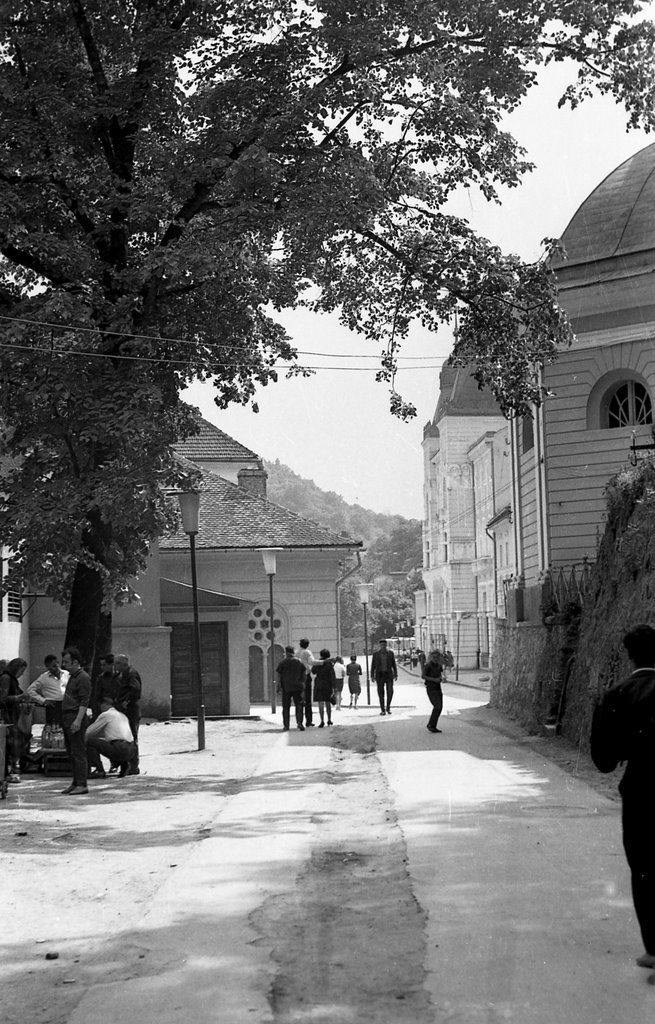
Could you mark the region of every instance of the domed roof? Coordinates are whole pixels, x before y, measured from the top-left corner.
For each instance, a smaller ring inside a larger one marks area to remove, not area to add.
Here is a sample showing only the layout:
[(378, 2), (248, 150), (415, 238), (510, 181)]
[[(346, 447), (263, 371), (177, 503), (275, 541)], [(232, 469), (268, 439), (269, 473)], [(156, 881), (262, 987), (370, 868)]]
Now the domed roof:
[(580, 206), (567, 227), (561, 239), (568, 258), (563, 264), (558, 261), (560, 267), (573, 264), (592, 262), (655, 248), (655, 142), (632, 156), (608, 175)]
[(440, 371), (440, 392), (434, 417), (432, 422), (435, 426), (446, 416), (477, 416), (502, 415), (496, 400), (490, 391), (481, 389), (473, 376), (471, 367), (454, 367), (445, 364)]

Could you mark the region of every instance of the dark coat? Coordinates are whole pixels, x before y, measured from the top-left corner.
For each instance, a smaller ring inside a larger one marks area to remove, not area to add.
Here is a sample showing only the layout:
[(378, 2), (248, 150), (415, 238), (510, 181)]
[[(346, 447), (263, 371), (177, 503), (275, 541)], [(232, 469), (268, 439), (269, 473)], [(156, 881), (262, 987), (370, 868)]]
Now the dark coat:
[[(386, 672), (395, 680), (398, 676), (397, 667), (394, 652), (389, 649), (386, 651), (387, 661), (387, 668)], [(379, 650), (374, 652), (371, 663), (371, 676), (375, 681), (381, 672), (379, 666), (382, 652)]]
[(607, 690), (594, 712), (590, 740), (592, 758), (597, 768), (604, 773), (612, 772), (622, 762), (628, 763), (619, 787), (621, 794), (646, 798), (650, 806), (652, 799), (652, 781), (655, 774), (655, 669), (643, 668), (634, 672), (626, 679)]

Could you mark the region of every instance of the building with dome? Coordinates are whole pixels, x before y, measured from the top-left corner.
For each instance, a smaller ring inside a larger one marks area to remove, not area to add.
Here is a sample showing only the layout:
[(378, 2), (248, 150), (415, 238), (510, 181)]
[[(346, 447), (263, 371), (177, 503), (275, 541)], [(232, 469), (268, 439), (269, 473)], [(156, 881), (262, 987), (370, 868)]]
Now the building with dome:
[(517, 467), (513, 506), (516, 514), (517, 568), (527, 587), (538, 583), (546, 569), (569, 569), (594, 558), (604, 523), (605, 503), (604, 490), (608, 479), (628, 463), (633, 435), (637, 444), (652, 443), (655, 378), (655, 144), (651, 144), (618, 167), (589, 196), (574, 215), (561, 239), (567, 257), (554, 265), (561, 304), (569, 316), (575, 336), (574, 344), (543, 370), (543, 382), (550, 395), (535, 416), (513, 424), (513, 446)]
[(504, 422), (492, 398), (481, 393), (466, 370), (444, 369), (435, 417), (424, 429), (424, 605), (417, 609), (417, 643), (451, 646), (459, 638), (461, 667), (485, 666), (496, 641), (499, 655), (492, 658), (496, 696), (536, 671), (543, 639), (545, 606), (559, 581), (577, 587), (595, 558), (605, 519), (605, 488), (608, 480), (633, 459), (648, 454), (654, 443), (653, 403), (655, 394), (655, 144), (651, 144), (620, 165), (591, 193), (572, 218), (561, 239), (565, 255), (554, 265), (561, 303), (570, 318), (575, 337), (572, 345), (540, 373), (549, 398), (529, 416)]

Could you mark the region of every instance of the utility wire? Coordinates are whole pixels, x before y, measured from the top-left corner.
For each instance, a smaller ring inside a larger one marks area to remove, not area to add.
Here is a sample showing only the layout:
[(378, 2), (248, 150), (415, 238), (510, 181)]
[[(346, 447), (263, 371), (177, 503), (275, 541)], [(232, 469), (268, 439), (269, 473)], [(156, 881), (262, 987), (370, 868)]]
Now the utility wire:
[[(125, 332), (78, 326), (71, 324), (54, 323), (26, 318), (0, 315), (0, 321), (24, 324), (58, 330), (79, 332), (112, 337), (124, 337), (130, 340), (145, 340), (160, 344), (175, 344), (193, 346), (197, 346), (204, 343), (186, 339), (140, 334), (126, 334)], [(330, 353), (298, 350), (298, 355), (331, 358), (356, 359), (372, 359), (379, 360), (379, 354)], [(423, 362), (435, 358), (431, 356), (399, 356), (398, 359)], [(232, 350), (234, 346), (227, 344), (213, 344), (212, 348)]]
[[(173, 366), (188, 367), (188, 360), (159, 357), (104, 353), (78, 349), (60, 349), (45, 347), (20, 345), (16, 343), (0, 342), (0, 349), (4, 349), (34, 353), (43, 353), (52, 357), (67, 357), (130, 361), (142, 363), (163, 364)], [(370, 373), (377, 372), (374, 366), (307, 365), (292, 363), (251, 363), (253, 368), (265, 368), (281, 370), (303, 369), (315, 371), (323, 371), (332, 370), (350, 372), (363, 372)], [(249, 364), (245, 360), (238, 362), (203, 362), (202, 371), (207, 372), (229, 369), (247, 368)], [(433, 364), (416, 366), (405, 366), (397, 368), (394, 373), (438, 369), (442, 366), (443, 362)]]

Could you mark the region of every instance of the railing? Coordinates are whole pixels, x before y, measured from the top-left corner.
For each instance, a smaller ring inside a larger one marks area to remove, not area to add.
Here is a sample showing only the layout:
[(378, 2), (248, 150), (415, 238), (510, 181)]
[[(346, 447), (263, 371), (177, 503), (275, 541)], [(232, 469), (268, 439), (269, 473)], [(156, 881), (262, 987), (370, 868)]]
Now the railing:
[(551, 597), (555, 610), (560, 613), (571, 604), (582, 606), (589, 592), (592, 576), (592, 565), (585, 557), (582, 562), (566, 568), (550, 569), (545, 573), (545, 581), (549, 584)]

